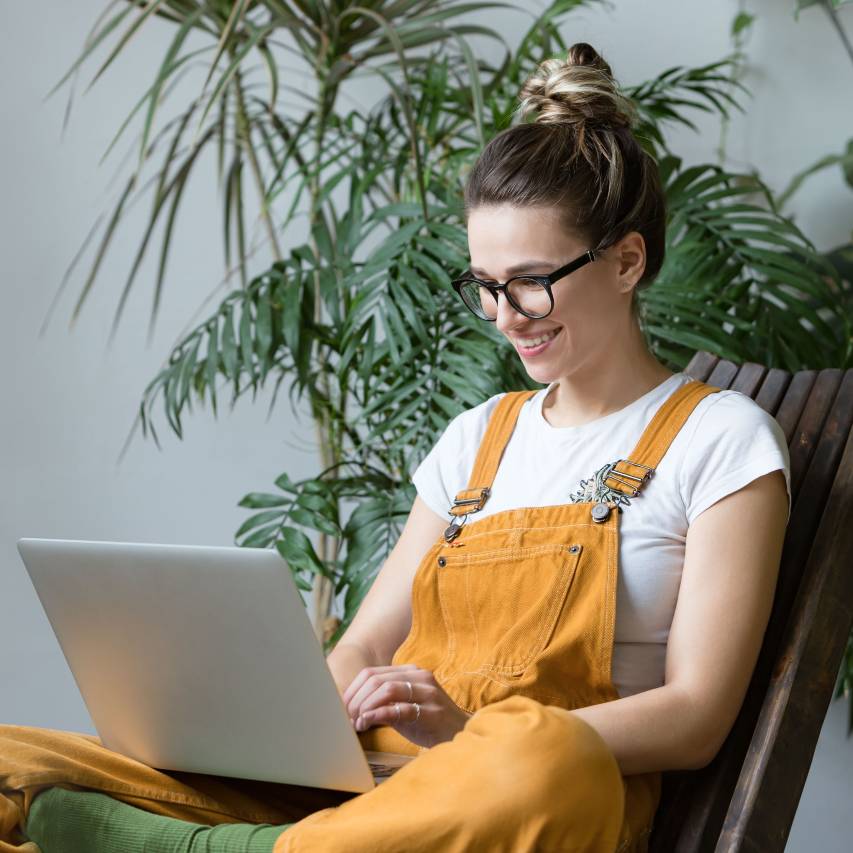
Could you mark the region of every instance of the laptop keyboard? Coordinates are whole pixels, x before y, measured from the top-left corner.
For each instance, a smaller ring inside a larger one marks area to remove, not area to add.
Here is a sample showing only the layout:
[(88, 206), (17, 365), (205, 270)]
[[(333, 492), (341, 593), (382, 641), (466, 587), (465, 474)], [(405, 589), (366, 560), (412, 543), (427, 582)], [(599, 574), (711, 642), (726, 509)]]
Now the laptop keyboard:
[(380, 782), (385, 780), (395, 773), (400, 768), (412, 760), (412, 756), (403, 755), (378, 751), (365, 750), (365, 757), (375, 781)]
[(400, 768), (399, 767), (371, 761), (372, 762), (368, 762), (371, 770), (374, 777), (387, 777), (391, 775)]

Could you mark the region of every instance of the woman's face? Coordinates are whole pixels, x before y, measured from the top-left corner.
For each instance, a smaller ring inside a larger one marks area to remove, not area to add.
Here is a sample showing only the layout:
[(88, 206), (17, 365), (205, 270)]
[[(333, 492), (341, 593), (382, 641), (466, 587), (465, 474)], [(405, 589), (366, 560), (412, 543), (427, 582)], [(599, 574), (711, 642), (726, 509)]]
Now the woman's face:
[[(495, 325), (515, 347), (532, 380), (546, 384), (585, 368), (593, 368), (624, 342), (633, 322), (630, 306), (633, 286), (641, 276), (645, 264), (644, 239), (636, 232), (632, 232), (615, 245), (596, 255), (596, 259), (555, 282), (552, 288), (554, 307), (549, 315), (540, 319), (530, 319), (514, 309), (503, 294), (499, 294)], [(523, 273), (548, 274), (592, 248), (566, 231), (553, 208), (501, 206), (474, 208), (469, 215), (467, 228), (472, 273), (481, 279), (503, 283), (511, 276)], [(544, 346), (525, 347), (524, 342), (544, 335), (554, 335)]]

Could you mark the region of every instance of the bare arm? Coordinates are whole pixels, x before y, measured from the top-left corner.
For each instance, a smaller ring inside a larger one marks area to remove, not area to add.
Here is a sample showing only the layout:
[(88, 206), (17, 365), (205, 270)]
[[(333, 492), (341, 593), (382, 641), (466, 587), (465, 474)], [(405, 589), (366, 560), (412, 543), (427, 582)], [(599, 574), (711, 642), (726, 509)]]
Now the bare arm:
[(610, 702), (571, 711), (592, 725), (607, 742), (625, 775), (671, 769), (698, 769), (708, 764), (717, 753), (738, 714), (756, 662), (772, 606), (785, 530), (788, 502), (783, 472), (775, 471), (757, 479), (708, 508), (690, 525), (678, 600), (668, 640), (664, 686)]
[(411, 592), (413, 578), (424, 556), (440, 537), (448, 522), (435, 514), (417, 495), (400, 536), (378, 573), (347, 630), (326, 659), (341, 694), (363, 667), (387, 665), (408, 634), (411, 624)]

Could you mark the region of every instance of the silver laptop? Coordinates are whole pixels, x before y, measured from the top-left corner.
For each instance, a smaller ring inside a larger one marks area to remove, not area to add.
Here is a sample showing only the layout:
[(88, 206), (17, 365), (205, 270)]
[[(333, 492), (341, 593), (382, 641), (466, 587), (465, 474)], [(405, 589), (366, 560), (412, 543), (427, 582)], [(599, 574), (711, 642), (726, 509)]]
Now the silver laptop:
[(333, 679), (290, 570), (278, 553), (270, 549), (105, 542), (24, 538), (16, 544), (101, 739), (106, 747), (159, 769), (187, 771), (356, 792), (369, 791), (413, 757), (363, 750)]

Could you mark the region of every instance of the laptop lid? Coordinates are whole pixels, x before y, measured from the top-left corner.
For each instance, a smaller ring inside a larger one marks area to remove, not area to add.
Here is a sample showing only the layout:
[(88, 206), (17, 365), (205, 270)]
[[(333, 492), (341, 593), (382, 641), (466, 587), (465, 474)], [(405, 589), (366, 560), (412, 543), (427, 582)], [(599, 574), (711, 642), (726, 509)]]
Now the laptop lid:
[(330, 672), (290, 570), (277, 551), (262, 549), (25, 538), (17, 541), (19, 551), (104, 746), (154, 767), (358, 792), (372, 789), (376, 782)]

